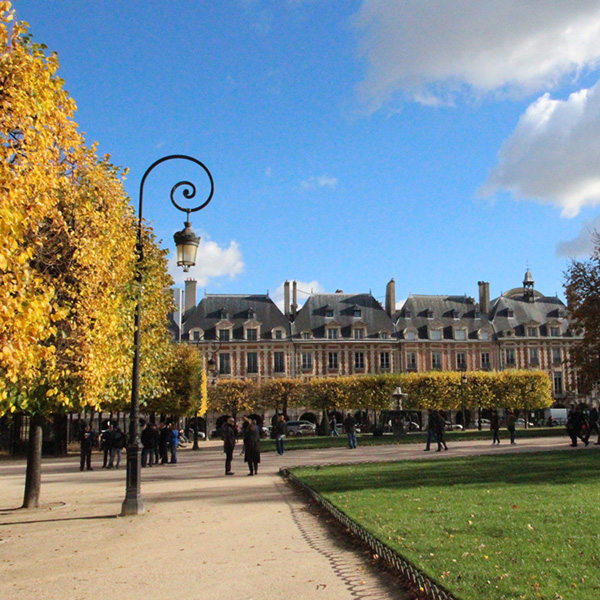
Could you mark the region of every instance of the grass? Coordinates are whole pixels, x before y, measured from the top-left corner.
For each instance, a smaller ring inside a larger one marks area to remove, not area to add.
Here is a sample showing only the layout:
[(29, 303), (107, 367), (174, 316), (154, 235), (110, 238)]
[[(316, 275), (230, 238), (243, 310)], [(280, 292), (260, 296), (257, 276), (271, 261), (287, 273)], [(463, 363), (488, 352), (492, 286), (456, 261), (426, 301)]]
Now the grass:
[[(344, 434), (339, 437), (317, 436), (311, 436), (286, 438), (285, 443), (286, 451), (340, 447), (346, 446), (347, 440)], [(369, 434), (358, 434), (358, 445), (383, 445), (425, 443), (426, 433), (419, 432), (397, 437), (392, 435), (376, 436)], [(517, 429), (517, 438), (532, 437), (568, 437), (563, 426), (553, 428), (545, 428)], [(454, 431), (446, 433), (446, 441), (451, 444), (456, 441), (484, 439), (491, 441), (491, 434), (489, 430), (480, 430)], [(275, 451), (275, 440), (261, 440), (261, 451)], [(505, 429), (500, 434), (502, 439), (506, 441), (509, 437)]]
[(294, 474), (381, 540), (463, 600), (546, 599), (598, 600), (600, 593), (600, 452), (590, 449), (585, 451), (563, 451), (528, 454), (487, 456), (466, 458), (294, 469)]

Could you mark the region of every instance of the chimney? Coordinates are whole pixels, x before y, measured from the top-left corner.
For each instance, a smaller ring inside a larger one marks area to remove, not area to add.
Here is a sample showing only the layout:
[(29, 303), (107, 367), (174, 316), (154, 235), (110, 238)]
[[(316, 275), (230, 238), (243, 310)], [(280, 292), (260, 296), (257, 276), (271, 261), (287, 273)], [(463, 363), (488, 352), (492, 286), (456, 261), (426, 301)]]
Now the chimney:
[(297, 282), (295, 279), (293, 282), (292, 303), (292, 308), (291, 306), (292, 314), (292, 320), (295, 320), (297, 311)]
[(289, 318), (290, 316), (290, 284), (289, 280), (286, 280), (284, 284), (284, 312), (285, 316)]
[(479, 291), (479, 307), (481, 313), (487, 315), (490, 309), (490, 301), (489, 282), (478, 281)]
[(391, 319), (396, 311), (396, 303), (395, 286), (395, 282), (393, 278), (392, 278), (386, 287), (386, 293), (385, 308), (386, 312)]
[(196, 291), (197, 281), (194, 279), (186, 279), (185, 284), (185, 297), (184, 316), (191, 310), (196, 307)]

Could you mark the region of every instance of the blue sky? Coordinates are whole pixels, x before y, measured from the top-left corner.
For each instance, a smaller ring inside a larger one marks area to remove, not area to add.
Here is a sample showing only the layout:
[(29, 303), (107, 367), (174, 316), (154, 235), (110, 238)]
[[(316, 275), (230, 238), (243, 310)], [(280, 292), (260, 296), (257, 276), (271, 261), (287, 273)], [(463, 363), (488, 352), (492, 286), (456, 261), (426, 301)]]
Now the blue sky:
[[(140, 178), (153, 161), (168, 154), (188, 154), (207, 164), (215, 180), (213, 202), (192, 217), (193, 229), (202, 236), (197, 265), (188, 275), (198, 279), (200, 293), (267, 293), (280, 303), (282, 282), (295, 279), (304, 292), (368, 292), (383, 301), (386, 284), (393, 276), (399, 301), (412, 294), (477, 294), (477, 281), (490, 281), (492, 297), (519, 285), (528, 266), (541, 293), (563, 296), (563, 273), (570, 259), (590, 252), (590, 231), (597, 227), (600, 196), (600, 1), (436, 0), (161, 0), (16, 0), (17, 19), (29, 22), (35, 40), (58, 52), (64, 84), (79, 106), (76, 119), (88, 142), (98, 141), (100, 153), (110, 153), (114, 163), (131, 169), (125, 185), (137, 208)], [(197, 182), (199, 197), (208, 191), (205, 175), (180, 162), (161, 165), (148, 178), (144, 192), (144, 217), (153, 222), (158, 237), (171, 249), (173, 233), (182, 228), (184, 215), (171, 206), (167, 193), (182, 178)], [(186, 277), (172, 267), (171, 272), (179, 283)]]

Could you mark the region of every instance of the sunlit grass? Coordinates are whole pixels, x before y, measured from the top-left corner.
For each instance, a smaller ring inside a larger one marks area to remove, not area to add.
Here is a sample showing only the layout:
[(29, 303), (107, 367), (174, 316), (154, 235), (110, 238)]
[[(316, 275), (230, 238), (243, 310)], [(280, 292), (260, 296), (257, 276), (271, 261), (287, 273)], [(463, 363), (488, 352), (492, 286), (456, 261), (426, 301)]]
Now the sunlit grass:
[(600, 593), (600, 452), (590, 449), (583, 451), (568, 451), (436, 460), (295, 469), (293, 473), (381, 540), (393, 548), (463, 600), (532, 599), (598, 600)]

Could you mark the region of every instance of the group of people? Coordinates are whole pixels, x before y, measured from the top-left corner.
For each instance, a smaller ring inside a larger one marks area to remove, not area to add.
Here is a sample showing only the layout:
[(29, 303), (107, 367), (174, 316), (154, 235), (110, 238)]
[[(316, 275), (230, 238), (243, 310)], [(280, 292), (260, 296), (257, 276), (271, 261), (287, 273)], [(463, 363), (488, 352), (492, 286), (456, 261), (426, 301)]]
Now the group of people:
[(445, 436), (446, 420), (444, 411), (429, 409), (428, 412), (427, 431), (426, 446), (425, 451), (430, 451), (431, 442), (437, 442), (437, 451), (448, 450), (448, 447), (445, 441)]
[[(168, 424), (163, 421), (159, 424), (142, 422), (141, 439), (142, 448), (141, 457), (141, 464), (143, 468), (161, 464), (177, 464), (177, 451), (180, 441), (180, 432), (175, 422)], [(102, 468), (119, 468), (123, 449), (127, 442), (126, 436), (117, 423), (109, 422), (106, 427), (99, 436), (93, 433), (90, 425), (86, 423), (80, 434), (80, 470), (93, 470), (91, 463), (92, 450), (99, 438), (100, 446), (103, 456)]]
[[(242, 430), (242, 434), (244, 462), (247, 463), (249, 471), (248, 476), (253, 476), (258, 474), (258, 466), (261, 460), (260, 453), (260, 449), (261, 429), (259, 424), (254, 420), (247, 416), (243, 418)], [(229, 476), (234, 475), (232, 467), (233, 456), (237, 440), (235, 421), (234, 417), (229, 417), (221, 427), (221, 435), (224, 443), (225, 463), (225, 475)]]
[[(357, 448), (357, 423), (355, 417), (349, 412), (344, 419), (343, 426), (347, 436), (348, 448), (353, 449)], [(330, 420), (330, 437), (339, 437), (337, 418), (336, 414), (333, 413)]]

